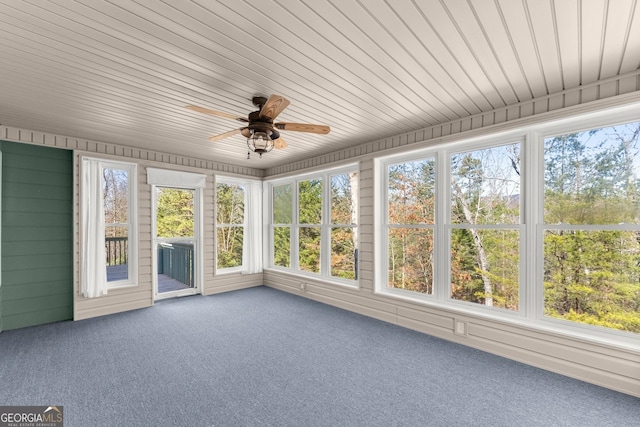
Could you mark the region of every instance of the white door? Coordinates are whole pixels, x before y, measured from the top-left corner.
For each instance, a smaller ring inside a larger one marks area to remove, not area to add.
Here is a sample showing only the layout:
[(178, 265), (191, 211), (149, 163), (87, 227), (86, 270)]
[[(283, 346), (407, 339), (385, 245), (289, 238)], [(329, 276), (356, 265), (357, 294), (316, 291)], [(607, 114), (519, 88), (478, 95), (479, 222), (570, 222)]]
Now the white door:
[(186, 188), (176, 188), (161, 186), (153, 186), (153, 204), (155, 213), (153, 223), (153, 272), (154, 300), (200, 293), (201, 283), (199, 268), (201, 255), (199, 235), (201, 217), (199, 213), (200, 189)]

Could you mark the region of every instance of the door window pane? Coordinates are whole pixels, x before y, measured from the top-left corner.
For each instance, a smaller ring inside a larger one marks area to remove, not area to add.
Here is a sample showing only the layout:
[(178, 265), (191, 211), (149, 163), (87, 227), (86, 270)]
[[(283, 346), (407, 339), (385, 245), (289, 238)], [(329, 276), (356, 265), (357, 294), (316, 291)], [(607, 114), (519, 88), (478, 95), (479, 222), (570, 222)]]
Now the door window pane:
[(163, 238), (186, 237), (195, 237), (194, 222), (194, 195), (195, 191), (191, 189), (182, 189), (162, 187), (156, 187), (157, 205), (156, 219), (157, 237)]

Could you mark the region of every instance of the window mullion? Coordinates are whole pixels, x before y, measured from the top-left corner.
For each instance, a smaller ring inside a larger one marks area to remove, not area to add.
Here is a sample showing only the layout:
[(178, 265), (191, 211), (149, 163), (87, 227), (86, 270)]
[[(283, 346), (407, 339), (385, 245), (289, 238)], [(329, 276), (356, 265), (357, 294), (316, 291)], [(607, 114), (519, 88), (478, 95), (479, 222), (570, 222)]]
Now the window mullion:
[(436, 221), (434, 245), (434, 257), (435, 261), (434, 282), (434, 295), (437, 300), (448, 300), (450, 296), (450, 292), (448, 284), (450, 283), (450, 241), (449, 237), (450, 231), (448, 224), (450, 224), (450, 195), (450, 169), (448, 160), (448, 153), (445, 151), (440, 151), (436, 156), (436, 198), (435, 202), (436, 208), (435, 216)]
[(327, 277), (330, 276), (331, 269), (330, 265), (331, 253), (331, 236), (330, 232), (331, 228), (331, 181), (328, 173), (321, 174), (322, 184), (322, 193), (321, 234), (320, 263), (320, 274)]
[(523, 146), (524, 160), (522, 164), (523, 187), (524, 193), (522, 211), (523, 217), (521, 222), (525, 225), (523, 238), (524, 243), (521, 247), (520, 302), (520, 314), (529, 320), (534, 320), (540, 317), (543, 303), (542, 299), (543, 295), (541, 273), (543, 256), (541, 234), (537, 225), (541, 223), (543, 208), (543, 187), (544, 173), (542, 161), (543, 149), (543, 141), (535, 132), (527, 132)]

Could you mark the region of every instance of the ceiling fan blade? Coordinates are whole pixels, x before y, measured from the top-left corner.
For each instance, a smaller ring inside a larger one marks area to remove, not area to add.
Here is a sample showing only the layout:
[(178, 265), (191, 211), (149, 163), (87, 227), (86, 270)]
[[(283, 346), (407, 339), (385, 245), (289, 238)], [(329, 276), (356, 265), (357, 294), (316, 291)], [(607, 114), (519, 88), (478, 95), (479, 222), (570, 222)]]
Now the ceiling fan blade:
[(235, 129), (221, 134), (209, 137), (210, 142), (211, 141), (216, 141), (241, 133), (241, 131), (246, 128), (238, 128), (240, 129)]
[(283, 149), (287, 147), (288, 145), (284, 139), (285, 138), (280, 137), (274, 141), (274, 148), (277, 149)]
[(275, 94), (270, 96), (266, 103), (262, 107), (259, 114), (262, 117), (266, 117), (273, 120), (291, 103), (287, 99), (281, 96)]
[(279, 123), (275, 123), (274, 127), (280, 130), (303, 132), (322, 134), (327, 134), (331, 131), (329, 126), (312, 124), (290, 123), (281, 122)]
[(219, 117), (231, 119), (244, 122), (248, 122), (247, 118), (235, 115), (229, 113), (221, 112), (201, 107), (192, 105), (187, 105), (185, 108), (202, 113)]

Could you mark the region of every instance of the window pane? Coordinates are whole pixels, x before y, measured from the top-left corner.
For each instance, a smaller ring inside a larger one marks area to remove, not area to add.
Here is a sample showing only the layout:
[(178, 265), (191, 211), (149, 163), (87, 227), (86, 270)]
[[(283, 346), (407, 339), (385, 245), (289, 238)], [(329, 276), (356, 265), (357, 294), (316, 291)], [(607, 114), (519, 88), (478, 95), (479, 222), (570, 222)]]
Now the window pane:
[(435, 160), (431, 158), (393, 165), (388, 166), (388, 223), (393, 224), (433, 224), (435, 220)]
[(217, 220), (217, 224), (229, 224), (242, 225), (244, 221), (244, 186), (238, 185), (220, 183), (216, 185), (216, 198)]
[(274, 227), (273, 250), (274, 257), (273, 261), (274, 265), (284, 267), (290, 267), (291, 263), (290, 259), (291, 229), (290, 227)]
[(495, 230), (465, 228), (451, 230), (451, 298), (511, 310), (518, 310), (519, 291), (519, 232), (515, 230)]
[(105, 249), (106, 259), (107, 281), (128, 280), (128, 226), (105, 226)]
[(104, 168), (102, 171), (103, 175), (102, 184), (103, 200), (104, 206), (105, 224), (126, 224), (128, 221), (128, 202), (129, 184), (128, 171), (121, 169)]
[(354, 172), (331, 176), (331, 224), (357, 224), (357, 219), (358, 180), (358, 174)]
[(640, 134), (640, 122), (562, 135), (545, 139), (544, 150), (545, 184), (545, 194), (544, 209), (545, 223), (552, 224), (564, 223), (571, 224), (599, 224), (640, 223), (640, 182), (638, 178), (640, 170), (640, 149), (638, 145)]
[(316, 273), (320, 273), (320, 249), (321, 231), (320, 227), (299, 227), (299, 268), (302, 270)]
[(299, 224), (321, 224), (322, 212), (322, 178), (307, 180), (298, 182)]
[(222, 226), (217, 227), (217, 269), (236, 267), (242, 265), (243, 247), (243, 235), (244, 227)]
[(389, 243), (388, 252), (389, 256), (388, 265), (388, 287), (399, 288), (429, 294), (433, 293), (433, 230), (429, 229), (401, 228), (390, 228), (388, 238)]
[(459, 224), (515, 224), (520, 223), (520, 143), (506, 145), (479, 150), (455, 154), (451, 156), (451, 222)]
[(332, 228), (331, 233), (331, 276), (349, 279), (357, 279), (357, 254), (356, 227), (341, 227), (339, 228)]
[(288, 224), (292, 223), (292, 187), (289, 183), (285, 185), (277, 186), (273, 187), (273, 215), (275, 224)]
[(614, 231), (546, 230), (544, 237), (544, 312), (546, 316), (615, 329), (640, 333), (640, 245), (638, 231)]
[(157, 187), (157, 216), (156, 220), (157, 232), (157, 237), (169, 238), (174, 237), (194, 237), (194, 190), (161, 187)]

